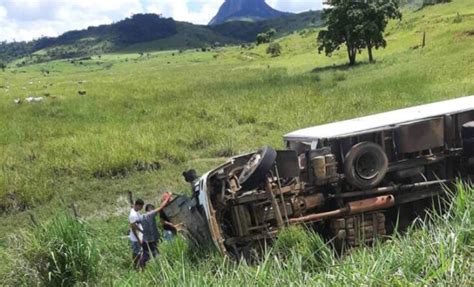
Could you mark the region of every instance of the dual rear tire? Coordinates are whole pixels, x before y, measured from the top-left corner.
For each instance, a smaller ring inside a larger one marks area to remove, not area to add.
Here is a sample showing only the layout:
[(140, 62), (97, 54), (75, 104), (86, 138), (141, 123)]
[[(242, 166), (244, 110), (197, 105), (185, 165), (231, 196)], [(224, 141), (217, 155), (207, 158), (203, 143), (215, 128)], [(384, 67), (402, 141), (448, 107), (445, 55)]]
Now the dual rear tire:
[(381, 146), (372, 142), (362, 142), (353, 146), (346, 155), (344, 165), (344, 169), (347, 182), (352, 185), (363, 190), (376, 187), (384, 178), (388, 170), (388, 159), (385, 152)]

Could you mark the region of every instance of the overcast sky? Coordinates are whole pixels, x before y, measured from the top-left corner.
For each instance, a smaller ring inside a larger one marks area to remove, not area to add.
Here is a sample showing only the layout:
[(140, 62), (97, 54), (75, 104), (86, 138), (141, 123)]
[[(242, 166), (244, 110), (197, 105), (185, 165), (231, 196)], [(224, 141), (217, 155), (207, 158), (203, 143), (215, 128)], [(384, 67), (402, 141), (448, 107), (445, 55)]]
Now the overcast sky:
[[(31, 40), (43, 36), (57, 36), (66, 31), (85, 28), (101, 24), (106, 24), (114, 22), (137, 13), (158, 13), (168, 17), (172, 17), (177, 20), (192, 22), (198, 24), (207, 24), (216, 13), (224, 0), (0, 0), (0, 40), (13, 41)], [(268, 4), (279, 10), (291, 12), (298, 12), (321, 9), (323, 0), (267, 0)]]

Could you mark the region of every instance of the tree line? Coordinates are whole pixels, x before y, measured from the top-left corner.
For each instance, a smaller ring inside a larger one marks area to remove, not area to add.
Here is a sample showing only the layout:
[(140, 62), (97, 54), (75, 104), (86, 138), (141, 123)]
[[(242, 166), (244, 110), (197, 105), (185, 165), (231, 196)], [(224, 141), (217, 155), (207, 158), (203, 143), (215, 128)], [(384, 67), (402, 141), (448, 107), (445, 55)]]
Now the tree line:
[[(57, 58), (68, 58), (86, 54), (92, 49), (93, 45), (105, 40), (113, 43), (113, 48), (118, 48), (137, 43), (146, 42), (164, 38), (171, 36), (177, 33), (177, 23), (171, 18), (165, 18), (160, 15), (154, 14), (136, 14), (128, 18), (109, 25), (102, 25), (81, 30), (69, 31), (57, 37), (44, 37), (28, 42), (14, 42), (8, 43), (4, 41), (0, 43), (0, 60), (7, 62), (32, 54), (37, 51), (48, 48), (61, 47), (72, 50), (59, 55)], [(88, 44), (84, 47), (80, 47), (82, 43)], [(76, 53), (74, 49), (82, 51)]]

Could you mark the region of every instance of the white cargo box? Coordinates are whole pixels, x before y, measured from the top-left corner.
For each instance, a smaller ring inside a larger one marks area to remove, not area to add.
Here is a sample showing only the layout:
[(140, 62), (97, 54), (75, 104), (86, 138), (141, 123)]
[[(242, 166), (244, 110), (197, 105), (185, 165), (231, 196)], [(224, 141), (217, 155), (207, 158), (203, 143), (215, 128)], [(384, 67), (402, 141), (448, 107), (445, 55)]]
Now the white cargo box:
[(287, 142), (313, 142), (322, 139), (327, 139), (344, 137), (356, 134), (372, 132), (387, 129), (394, 126), (450, 114), (455, 114), (464, 112), (474, 110), (474, 96), (470, 96), (433, 103), (382, 113), (353, 119), (312, 127), (295, 131), (285, 135), (283, 139)]

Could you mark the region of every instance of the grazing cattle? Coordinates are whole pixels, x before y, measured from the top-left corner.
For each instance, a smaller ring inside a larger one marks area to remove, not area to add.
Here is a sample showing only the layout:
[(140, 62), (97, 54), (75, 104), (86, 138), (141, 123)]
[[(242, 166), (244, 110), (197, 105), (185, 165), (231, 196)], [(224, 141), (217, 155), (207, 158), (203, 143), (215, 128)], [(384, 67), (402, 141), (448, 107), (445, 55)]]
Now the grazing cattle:
[(28, 97), (24, 100), (26, 100), (26, 102), (31, 103), (38, 103), (43, 102), (44, 98), (42, 97), (30, 97), (32, 96)]

